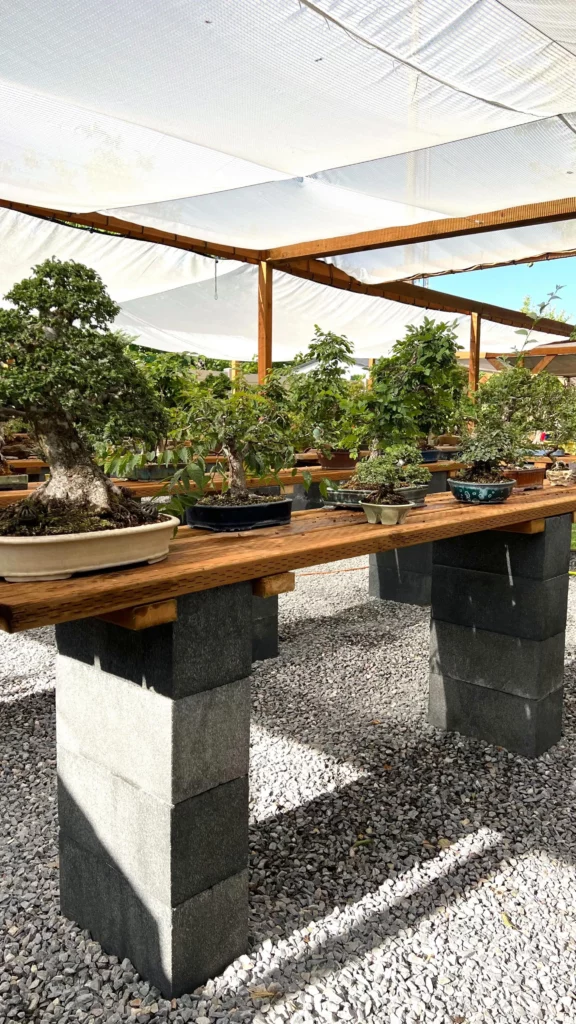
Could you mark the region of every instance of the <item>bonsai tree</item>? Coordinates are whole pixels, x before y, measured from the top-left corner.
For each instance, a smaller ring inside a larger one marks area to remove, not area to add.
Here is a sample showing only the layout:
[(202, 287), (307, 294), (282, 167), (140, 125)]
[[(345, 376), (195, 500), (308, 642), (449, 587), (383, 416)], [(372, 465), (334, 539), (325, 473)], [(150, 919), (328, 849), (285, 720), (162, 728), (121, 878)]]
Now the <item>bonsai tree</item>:
[(516, 466), (524, 460), (528, 450), (528, 441), (525, 428), (520, 424), (507, 421), (496, 424), (489, 418), (479, 417), (473, 430), (462, 446), (462, 461), (471, 464), (457, 475), (460, 479), (478, 483), (493, 483), (505, 480), (500, 470), (506, 466)]
[(563, 383), (557, 376), (543, 372), (535, 374), (522, 365), (505, 364), (503, 369), (481, 384), (477, 392), (476, 407), (484, 422), (493, 424), (496, 429), (501, 422), (519, 425), (529, 435), (540, 429), (549, 433), (552, 450), (576, 439), (576, 388)]
[[(272, 475), (294, 463), (294, 450), (290, 434), (291, 427), (285, 383), (273, 370), (262, 385), (247, 385), (244, 375), (240, 375), (231, 382), (225, 377), (213, 375), (196, 382), (189, 396), (187, 413), (189, 434), (194, 451), (204, 457), (212, 449), (219, 448), (226, 460), (214, 467), (214, 472), (220, 471), (225, 478), (222, 496), (216, 493), (206, 495), (200, 500), (212, 503), (224, 502), (237, 504), (271, 500), (248, 492), (247, 476), (262, 477)], [(180, 482), (183, 486), (183, 494), (177, 495), (174, 506), (175, 511), (182, 511), (181, 506), (196, 501), (198, 495), (191, 494), (187, 485), (189, 473), (181, 469), (172, 478), (171, 487)], [(204, 491), (210, 484), (209, 476), (200, 481), (196, 473), (191, 477)]]
[(357, 465), (354, 480), (349, 482), (349, 486), (357, 486), (361, 489), (376, 488), (380, 504), (382, 497), (401, 487), (428, 483), (431, 476), (430, 472), (421, 464), (421, 453), (417, 446), (409, 444), (390, 445), (381, 455), (373, 455), (369, 458), (361, 461)]
[[(323, 331), (316, 324), (314, 337), (305, 353), (299, 355), (285, 377), (289, 383), (295, 444), (301, 449), (314, 445), (328, 455), (332, 449), (357, 448), (356, 426), (358, 419), (358, 409), (355, 402), (356, 396), (365, 390), (362, 382), (347, 380), (346, 368), (354, 365), (353, 345), (346, 337)], [(317, 363), (308, 372), (299, 371), (299, 367), (308, 362)]]
[(431, 436), (460, 425), (466, 417), (466, 372), (459, 366), (456, 354), (459, 348), (453, 325), (434, 321), (426, 316), (421, 326), (407, 325), (405, 337), (394, 344), (391, 356), (379, 359), (372, 369), (372, 388), (375, 408), (380, 404), (382, 410), (379, 430), (378, 417), (374, 418), (373, 428), (379, 441), (388, 442), (400, 433), (407, 437), (419, 436), (429, 440)]
[(52, 532), (65, 532), (65, 519), (74, 510), (87, 512), (86, 529), (106, 528), (114, 519), (127, 526), (126, 517), (146, 522), (138, 506), (107, 478), (92, 457), (95, 439), (116, 442), (129, 435), (152, 445), (166, 431), (165, 411), (140, 369), (127, 353), (125, 339), (109, 328), (120, 308), (111, 300), (98, 274), (82, 264), (50, 259), (35, 267), (31, 276), (15, 285), (5, 297), (12, 305), (0, 311), (0, 420), (21, 416), (29, 425), (50, 467), (50, 477), (24, 502), (5, 510), (13, 525), (22, 513), (30, 523), (39, 507), (63, 520), (64, 528)]

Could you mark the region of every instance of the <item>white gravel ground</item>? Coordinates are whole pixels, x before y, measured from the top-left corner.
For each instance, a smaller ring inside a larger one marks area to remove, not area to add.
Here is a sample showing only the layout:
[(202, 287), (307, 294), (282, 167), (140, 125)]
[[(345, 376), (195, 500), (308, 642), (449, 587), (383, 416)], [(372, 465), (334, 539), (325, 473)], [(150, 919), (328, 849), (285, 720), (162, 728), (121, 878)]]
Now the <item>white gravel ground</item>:
[(534, 763), (478, 743), (433, 731), (426, 723), (428, 611), (367, 599), (366, 559), (300, 574), (296, 593), (281, 598), (281, 657), (255, 666), (252, 768), (251, 889), (251, 951), (201, 990), (170, 1003), (140, 979), (128, 961), (119, 963), (59, 914), (55, 796), (53, 637), (50, 629), (13, 637), (0, 634), (1, 817), (2, 823), (0, 921), (4, 920), (5, 960), (0, 969), (0, 1021), (68, 1022), (171, 1021), (321, 1022), (373, 1021), (385, 1024), (490, 1024), (576, 1021), (575, 735), (576, 582), (572, 582), (566, 666), (566, 733), (560, 745)]

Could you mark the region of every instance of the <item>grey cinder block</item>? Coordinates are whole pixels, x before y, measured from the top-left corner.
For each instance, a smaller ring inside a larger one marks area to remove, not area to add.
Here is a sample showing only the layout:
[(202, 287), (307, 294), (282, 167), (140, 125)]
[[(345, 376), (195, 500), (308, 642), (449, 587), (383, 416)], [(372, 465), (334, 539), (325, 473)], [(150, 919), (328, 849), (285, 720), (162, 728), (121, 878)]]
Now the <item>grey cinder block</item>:
[(433, 568), (431, 598), (433, 617), (464, 626), (504, 633), (529, 639), (544, 640), (561, 632), (565, 629), (568, 588), (568, 574), (540, 580), (518, 575), (513, 578), (495, 573), (451, 567), (435, 563)]
[(253, 594), (252, 605), (252, 661), (259, 661), (278, 656), (279, 651), (278, 630), (278, 596), (263, 598)]
[(567, 573), (569, 565), (572, 516), (568, 514), (547, 518), (544, 533), (531, 535), (516, 534), (505, 532), (489, 531), (436, 541), (433, 546), (433, 564), (500, 574), (512, 579), (526, 577), (541, 580), (549, 579)]
[(251, 630), (252, 614), (252, 595), (250, 581), (178, 597), (178, 621), (140, 631), (131, 631), (95, 618), (61, 624), (56, 627), (57, 642), (60, 653), (84, 663), (99, 666), (103, 671), (146, 687), (173, 698), (179, 698), (248, 676), (251, 670), (252, 650)]
[(433, 726), (448, 731), (455, 731), (499, 746), (527, 757), (538, 757), (561, 738), (562, 722), (563, 688), (558, 689), (539, 700), (534, 700), (449, 677), (430, 675), (429, 720)]
[(431, 592), (432, 544), (427, 543), (369, 555), (369, 596), (381, 599), (426, 606), (430, 604)]
[(141, 975), (159, 988), (167, 999), (191, 991), (219, 973), (246, 950), (248, 939), (248, 871), (244, 870), (189, 899), (174, 909), (149, 895), (138, 893), (122, 873), (108, 859), (78, 845), (64, 834), (60, 841), (61, 906), (63, 914), (97, 937), (104, 949), (120, 958), (128, 957), (137, 967)]
[(564, 671), (565, 634), (562, 632), (542, 641), (518, 637), (496, 632), (470, 628), (442, 621), (431, 620), (430, 669), (431, 675), (438, 678), (446, 676), (535, 700), (538, 700), (562, 686)]

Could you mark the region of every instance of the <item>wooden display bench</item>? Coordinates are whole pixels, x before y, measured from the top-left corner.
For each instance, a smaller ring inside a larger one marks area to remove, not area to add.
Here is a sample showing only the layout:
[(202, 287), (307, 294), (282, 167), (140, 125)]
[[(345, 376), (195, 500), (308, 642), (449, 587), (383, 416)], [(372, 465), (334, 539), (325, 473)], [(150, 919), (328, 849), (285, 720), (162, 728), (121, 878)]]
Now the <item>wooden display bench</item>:
[(0, 584), (0, 626), (11, 633), (56, 623), (57, 647), (57, 716), (61, 904), (63, 913), (91, 932), (107, 952), (131, 959), (139, 972), (169, 996), (192, 990), (246, 951), (248, 938), (248, 783), (250, 688), (255, 601), (274, 610), (279, 594), (294, 587), (296, 569), (341, 559), (433, 543), (429, 718), (432, 724), (534, 757), (558, 741), (561, 736), (564, 644), (572, 515), (576, 509), (576, 487), (517, 494), (501, 505), (470, 507), (456, 503), (449, 494), (431, 495), (425, 508), (414, 508), (402, 526), (370, 526), (359, 512), (318, 510), (296, 513), (288, 526), (235, 534), (212, 534), (180, 528), (165, 562), (44, 583)]

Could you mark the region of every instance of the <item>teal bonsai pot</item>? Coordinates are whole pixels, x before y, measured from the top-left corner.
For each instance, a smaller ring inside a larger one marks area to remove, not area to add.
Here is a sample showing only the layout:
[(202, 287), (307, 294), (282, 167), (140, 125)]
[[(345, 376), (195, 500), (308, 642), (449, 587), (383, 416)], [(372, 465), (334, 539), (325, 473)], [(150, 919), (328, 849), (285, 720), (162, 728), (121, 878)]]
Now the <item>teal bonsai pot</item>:
[(448, 479), (448, 485), (455, 499), (461, 502), (471, 504), (490, 504), (501, 503), (507, 500), (510, 495), (516, 480), (509, 480), (504, 482), (488, 483), (479, 483), (453, 479)]

